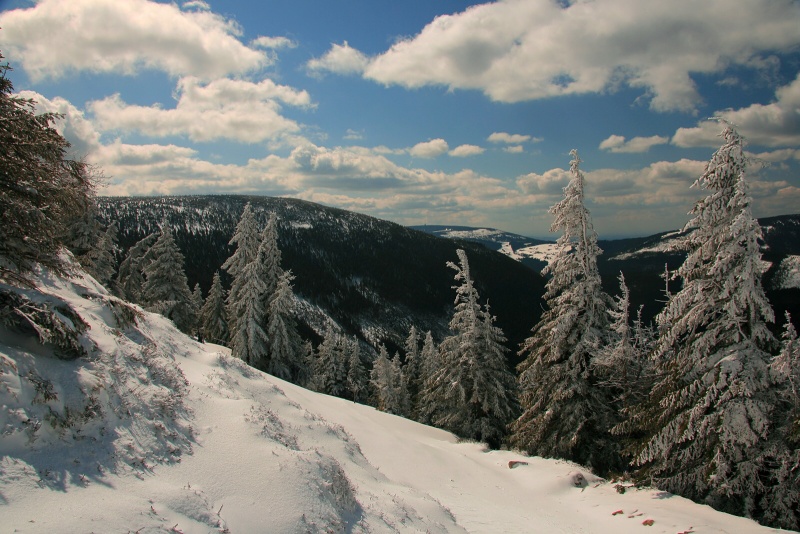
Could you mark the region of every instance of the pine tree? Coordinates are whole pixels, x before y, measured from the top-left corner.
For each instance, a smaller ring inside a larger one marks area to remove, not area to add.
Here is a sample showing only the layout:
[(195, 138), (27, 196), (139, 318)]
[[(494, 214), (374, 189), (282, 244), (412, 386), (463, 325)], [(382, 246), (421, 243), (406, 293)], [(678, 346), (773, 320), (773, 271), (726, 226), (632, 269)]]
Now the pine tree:
[(379, 352), (378, 357), (374, 360), (372, 369), (370, 373), (370, 385), (374, 393), (374, 404), (377, 409), (383, 411), (389, 411), (392, 407), (391, 393), (392, 383), (392, 365), (389, 359), (385, 345), (381, 344), (379, 348)]
[(466, 438), (486, 441), (492, 446), (498, 446), (505, 434), (507, 424), (516, 414), (515, 386), (513, 376), (506, 366), (502, 343), (505, 339), (501, 331), (492, 324), (494, 319), (479, 304), (479, 294), (473, 283), (466, 254), (463, 250), (458, 249), (459, 265), (449, 261), (446, 265), (456, 271), (454, 279), (462, 284), (456, 288), (455, 312), (449, 324), (451, 334), (440, 343), (441, 366), (423, 393), (423, 403), (427, 411), (422, 416), (429, 418), (433, 424)]
[(168, 225), (164, 224), (159, 237), (151, 249), (153, 259), (143, 270), (145, 281), (142, 289), (144, 301), (148, 309), (159, 313), (172, 320), (181, 331), (189, 333), (195, 323), (196, 319), (192, 312), (191, 297), (184, 269), (184, 257), (178, 248), (173, 238), (172, 233)]
[(263, 249), (262, 256), (262, 274), (266, 290), (266, 294), (269, 300), (275, 291), (281, 278), (285, 275), (281, 265), (281, 259), (282, 255), (278, 243), (277, 219), (276, 215), (273, 211), (269, 217), (266, 225), (260, 236), (260, 243), (259, 247)]
[(147, 236), (136, 243), (129, 249), (125, 258), (121, 263), (118, 270), (115, 287), (114, 289), (120, 297), (129, 301), (140, 304), (144, 303), (144, 297), (142, 291), (145, 281), (143, 273), (144, 268), (153, 260), (153, 253), (150, 252), (153, 245), (158, 238), (158, 233), (154, 233)]
[(200, 312), (200, 326), (206, 340), (212, 343), (223, 345), (228, 343), (229, 334), (227, 325), (225, 307), (225, 292), (222, 286), (219, 270), (214, 275), (211, 287), (202, 308)]
[(608, 298), (602, 291), (597, 259), (601, 253), (584, 198), (584, 176), (580, 170), (577, 152), (573, 149), (570, 167), (572, 178), (564, 190), (564, 198), (549, 210), (555, 216), (550, 230), (564, 232), (557, 242), (557, 251), (553, 261), (544, 272), (553, 276), (547, 282), (544, 297), (548, 307), (519, 353), (525, 358), (518, 368), (523, 414), (512, 425), (511, 443), (533, 455), (568, 459), (591, 466), (601, 473), (619, 466), (616, 444), (609, 438), (608, 431), (613, 421), (613, 412), (604, 391), (596, 386), (596, 380), (591, 371), (591, 362), (602, 341), (607, 325)]
[(416, 408), (420, 387), (420, 367), (421, 363), (420, 348), (420, 337), (415, 325), (412, 325), (409, 330), (409, 334), (404, 344), (405, 354), (405, 360), (403, 368), (403, 373), (405, 381), (405, 386), (412, 403), (412, 412), (416, 413)]
[(35, 115), (35, 101), (13, 96), (13, 85), (6, 76), (11, 67), (0, 64), (0, 281), (27, 285), (31, 285), (30, 273), (36, 263), (63, 274), (66, 267), (59, 253), (66, 237), (64, 229), (87, 214), (91, 208), (98, 176), (92, 176), (93, 169), (84, 162), (67, 158), (68, 142), (53, 128), (58, 115), (51, 113)]
[(409, 417), (411, 412), (411, 401), (407, 386), (407, 379), (403, 371), (399, 353), (396, 353), (391, 361), (390, 382), (385, 403), (387, 412), (404, 417)]
[(237, 332), (236, 322), (241, 314), (238, 307), (242, 300), (241, 295), (243, 286), (248, 282), (243, 275), (244, 270), (256, 257), (260, 243), (260, 239), (256, 221), (249, 202), (245, 207), (239, 222), (228, 245), (237, 245), (236, 251), (221, 265), (232, 277), (232, 282), (227, 301), (228, 324), (231, 332)]
[(800, 444), (800, 342), (795, 328), (792, 322), (790, 313), (785, 311), (785, 322), (780, 354), (772, 361), (771, 365), (777, 376), (777, 382), (785, 387), (785, 393), (780, 396), (788, 401), (786, 410), (788, 417), (788, 428), (787, 437), (796, 444)]
[[(695, 185), (708, 191), (707, 196), (695, 204), (685, 230), (693, 230), (684, 238), (689, 254), (677, 273), (684, 283), (682, 289), (673, 295), (660, 315), (661, 334), (653, 354), (658, 378), (647, 401), (621, 426), (646, 431), (647, 437), (635, 451), (634, 464), (639, 467), (638, 476), (652, 481), (661, 488), (706, 503), (728, 512), (754, 516), (759, 498), (766, 493), (764, 472), (768, 470), (773, 458), (784, 453), (770, 447), (770, 419), (775, 400), (770, 388), (768, 346), (774, 341), (765, 323), (773, 321), (773, 313), (761, 285), (762, 272), (759, 247), (761, 229), (751, 213), (745, 173), (747, 161), (741, 137), (732, 127), (723, 129), (724, 145), (714, 154)], [(770, 498), (781, 499), (791, 491), (797, 504), (797, 486), (782, 489), (770, 487)]]
[(347, 389), (352, 400), (359, 403), (364, 402), (368, 386), (368, 375), (361, 359), (359, 343), (355, 335), (348, 346), (349, 348), (347, 380)]
[(269, 303), (267, 333), (269, 339), (268, 346), (268, 362), (265, 371), (284, 380), (294, 380), (302, 364), (300, 342), (293, 319), (294, 296), (292, 291), (291, 282), (293, 278), (291, 272), (287, 271), (280, 276), (275, 290)]

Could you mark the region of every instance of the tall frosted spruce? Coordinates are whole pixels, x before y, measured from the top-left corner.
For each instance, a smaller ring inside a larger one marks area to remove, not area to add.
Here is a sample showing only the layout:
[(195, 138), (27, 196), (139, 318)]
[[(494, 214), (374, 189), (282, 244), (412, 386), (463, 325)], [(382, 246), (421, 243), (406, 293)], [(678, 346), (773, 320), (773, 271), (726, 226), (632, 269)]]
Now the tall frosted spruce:
[(506, 434), (507, 425), (517, 414), (516, 386), (513, 375), (507, 367), (505, 357), (504, 336), (501, 330), (496, 326), (487, 306), (484, 310), (479, 303), (479, 294), (473, 283), (466, 253), (458, 249), (459, 265), (448, 261), (447, 266), (456, 271), (454, 279), (462, 284), (456, 287), (455, 311), (449, 325), (451, 334), (443, 340), (439, 347), (441, 365), (422, 393), (422, 404), (428, 411), (421, 416), (433, 424), (466, 438), (484, 441), (495, 447), (500, 445)]
[(210, 290), (200, 312), (200, 326), (206, 340), (212, 343), (223, 345), (228, 343), (229, 336), (225, 308), (225, 291), (222, 286), (221, 278), (218, 270), (214, 275)]
[(160, 235), (149, 252), (152, 258), (151, 262), (145, 266), (143, 272), (145, 279), (142, 290), (146, 307), (171, 319), (180, 330), (186, 333), (190, 333), (196, 321), (196, 317), (192, 305), (192, 299), (184, 269), (184, 258), (173, 238), (172, 233), (168, 225), (164, 223)]
[[(775, 479), (774, 468), (784, 461), (788, 453), (785, 441), (771, 436), (771, 413), (776, 401), (770, 378), (768, 347), (775, 343), (766, 323), (775, 320), (761, 283), (760, 226), (752, 215), (745, 176), (747, 164), (741, 136), (728, 125), (722, 133), (724, 144), (715, 152), (695, 186), (706, 190), (708, 195), (695, 204), (685, 230), (689, 232), (684, 240), (689, 254), (677, 273), (684, 287), (672, 296), (658, 318), (661, 329), (654, 356), (658, 379), (648, 400), (621, 428), (646, 431), (646, 438), (635, 452), (634, 463), (639, 468), (638, 475), (668, 491), (703, 502), (730, 513), (772, 519), (772, 523), (797, 528), (798, 484)], [(787, 501), (794, 505), (781, 507)]]
[(250, 203), (247, 203), (240, 218), (229, 244), (237, 247), (234, 253), (221, 266), (232, 276), (232, 282), (227, 301), (228, 325), (232, 333), (237, 330), (236, 324), (241, 312), (239, 308), (242, 298), (242, 289), (246, 282), (243, 272), (248, 265), (254, 260), (257, 254), (260, 242), (258, 227)]
[(550, 274), (544, 297), (548, 307), (519, 353), (525, 358), (519, 367), (519, 383), (523, 413), (511, 426), (511, 445), (535, 455), (569, 459), (592, 467), (601, 473), (620, 467), (617, 447), (608, 432), (614, 417), (607, 391), (599, 387), (591, 367), (592, 360), (601, 343), (608, 324), (606, 310), (610, 300), (602, 291), (596, 258), (601, 254), (589, 212), (584, 204), (584, 174), (580, 171), (578, 153), (573, 149), (570, 170), (572, 178), (564, 190), (564, 198), (549, 210), (554, 216), (551, 232), (563, 232), (557, 243), (556, 256), (545, 272)]

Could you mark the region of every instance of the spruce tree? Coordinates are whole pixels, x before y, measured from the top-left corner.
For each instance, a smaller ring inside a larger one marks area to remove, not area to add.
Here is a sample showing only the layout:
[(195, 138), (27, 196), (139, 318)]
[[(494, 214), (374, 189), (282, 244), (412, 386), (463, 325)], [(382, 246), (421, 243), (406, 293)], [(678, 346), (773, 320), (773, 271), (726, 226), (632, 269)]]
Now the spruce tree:
[(525, 358), (519, 367), (519, 383), (523, 413), (511, 426), (511, 444), (533, 455), (569, 459), (592, 467), (602, 473), (619, 466), (617, 447), (608, 434), (614, 415), (605, 391), (598, 387), (591, 369), (592, 359), (602, 342), (607, 326), (606, 310), (609, 299), (602, 291), (597, 259), (601, 252), (584, 198), (584, 174), (580, 171), (578, 153), (573, 149), (570, 170), (572, 178), (564, 190), (564, 198), (549, 210), (555, 216), (550, 231), (561, 231), (554, 260), (543, 273), (552, 275), (546, 285), (545, 299), (547, 307), (531, 336), (523, 343), (520, 355)]
[(300, 342), (293, 319), (294, 296), (292, 291), (291, 282), (293, 278), (291, 272), (287, 271), (282, 274), (277, 282), (277, 286), (269, 302), (267, 332), (269, 340), (268, 345), (268, 360), (266, 368), (266, 372), (285, 380), (294, 380), (302, 364)]
[(377, 358), (374, 360), (372, 369), (370, 372), (370, 385), (373, 391), (375, 407), (381, 411), (389, 411), (393, 408), (392, 401), (392, 365), (385, 345), (381, 344)]
[(229, 295), (229, 310), (233, 309), (238, 316), (231, 332), (231, 347), (232, 355), (242, 360), (249, 365), (263, 369), (268, 355), (268, 338), (264, 328), (266, 313), (264, 306), (265, 285), (260, 275), (260, 263), (256, 257), (239, 272), (238, 277), (243, 283), (239, 287), (236, 303), (232, 303)]
[(454, 279), (462, 284), (456, 288), (455, 311), (449, 325), (451, 334), (440, 343), (441, 365), (423, 393), (424, 416), (434, 424), (465, 438), (486, 441), (492, 446), (498, 446), (505, 435), (507, 425), (516, 414), (515, 386), (513, 376), (506, 366), (502, 343), (505, 339), (500, 329), (493, 325), (494, 318), (480, 307), (478, 292), (473, 283), (466, 253), (461, 248), (457, 251), (459, 265), (449, 261), (446, 265), (456, 271)]
[(403, 369), (403, 374), (408, 394), (411, 400), (412, 412), (416, 414), (416, 408), (420, 387), (420, 367), (421, 363), (420, 348), (420, 337), (415, 325), (412, 325), (409, 330), (409, 334), (405, 341), (404, 347), (405, 351), (405, 359)]
[(196, 320), (193, 329), (198, 335), (202, 335), (201, 331), (200, 313), (204, 304), (204, 299), (202, 295), (202, 290), (198, 281), (195, 285), (191, 295), (191, 307)]
[(419, 392), (416, 401), (416, 410), (414, 414), (415, 420), (425, 424), (431, 424), (430, 418), (435, 410), (435, 399), (426, 397), (425, 392), (432, 389), (437, 375), (441, 368), (441, 359), (438, 348), (433, 339), (431, 331), (427, 331), (420, 354)]
[(347, 341), (330, 326), (325, 334), (323, 341), (318, 348), (313, 368), (312, 389), (332, 396), (343, 397), (347, 391), (347, 366), (348, 360), (343, 343)]
[(648, 399), (622, 427), (646, 432), (646, 438), (634, 452), (638, 475), (664, 489), (732, 513), (757, 517), (759, 500), (769, 492), (769, 498), (781, 499), (793, 491), (796, 510), (797, 485), (781, 488), (764, 484), (775, 456), (784, 456), (784, 447), (770, 439), (771, 411), (776, 402), (770, 384), (768, 347), (774, 342), (766, 323), (773, 321), (773, 312), (761, 286), (760, 227), (752, 215), (745, 177), (747, 162), (741, 137), (731, 126), (723, 130), (724, 144), (715, 152), (695, 185), (709, 192), (693, 206), (685, 240), (688, 256), (676, 274), (682, 279), (683, 288), (672, 296), (659, 317), (661, 332), (653, 355), (658, 378)]
[(118, 226), (115, 220), (99, 235), (98, 239), (89, 249), (84, 256), (78, 259), (81, 264), (96, 280), (109, 289), (112, 287), (113, 279), (116, 268), (117, 238)]
[(192, 310), (191, 297), (186, 276), (184, 272), (184, 257), (178, 248), (174, 240), (169, 226), (165, 223), (162, 228), (160, 236), (151, 249), (153, 259), (143, 270), (145, 281), (142, 289), (144, 302), (148, 309), (159, 313), (172, 320), (179, 329), (186, 333), (190, 332), (196, 320)]
[(258, 252), (260, 240), (257, 224), (249, 202), (245, 207), (229, 244), (237, 247), (234, 253), (223, 263), (222, 268), (226, 270), (232, 278), (232, 282), (227, 301), (228, 324), (231, 332), (237, 332), (236, 324), (240, 313), (239, 305), (242, 300), (242, 288), (248, 282), (242, 273), (255, 258)]
[(116, 279), (115, 290), (120, 297), (134, 303), (144, 304), (144, 297), (142, 291), (145, 281), (143, 273), (144, 268), (152, 261), (153, 255), (150, 251), (153, 245), (158, 238), (159, 233), (152, 233), (136, 243), (129, 249), (125, 258), (121, 263), (119, 267)]
[(361, 359), (361, 353), (358, 339), (354, 336), (348, 345), (349, 351), (348, 360), (347, 383), (347, 389), (351, 398), (354, 402), (363, 403), (365, 399), (368, 388), (368, 375)]
[(211, 287), (202, 308), (200, 312), (200, 325), (205, 339), (212, 343), (223, 345), (228, 343), (229, 334), (227, 325), (225, 307), (225, 291), (222, 286), (219, 270), (214, 275)]
[(59, 253), (65, 239), (65, 229), (70, 227), (72, 222), (86, 216), (92, 205), (97, 177), (92, 175), (92, 168), (83, 161), (69, 159), (66, 154), (70, 144), (53, 126), (59, 116), (53, 113), (35, 114), (35, 101), (14, 96), (12, 83), (6, 76), (11, 67), (0, 64), (0, 281), (28, 285), (32, 283), (30, 274), (36, 263), (58, 272), (65, 272), (66, 267)]

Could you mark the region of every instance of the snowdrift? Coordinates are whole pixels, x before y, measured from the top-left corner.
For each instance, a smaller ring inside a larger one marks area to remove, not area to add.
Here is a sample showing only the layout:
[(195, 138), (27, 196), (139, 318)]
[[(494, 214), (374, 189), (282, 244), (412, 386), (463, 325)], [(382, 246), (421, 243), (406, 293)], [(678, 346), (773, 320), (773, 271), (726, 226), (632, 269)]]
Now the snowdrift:
[(8, 532), (181, 532), (185, 533), (314, 532), (564, 532), (719, 532), (758, 533), (772, 530), (659, 491), (627, 488), (599, 479), (580, 466), (561, 461), (527, 457), (510, 451), (488, 451), (479, 443), (460, 443), (453, 435), (363, 406), (302, 389), (245, 366), (221, 346), (200, 344), (180, 333), (168, 320), (116, 299), (89, 277), (77, 275), (67, 281), (41, 272), (36, 291), (0, 286), (0, 298), (15, 300), (17, 313), (0, 315), (0, 524)]

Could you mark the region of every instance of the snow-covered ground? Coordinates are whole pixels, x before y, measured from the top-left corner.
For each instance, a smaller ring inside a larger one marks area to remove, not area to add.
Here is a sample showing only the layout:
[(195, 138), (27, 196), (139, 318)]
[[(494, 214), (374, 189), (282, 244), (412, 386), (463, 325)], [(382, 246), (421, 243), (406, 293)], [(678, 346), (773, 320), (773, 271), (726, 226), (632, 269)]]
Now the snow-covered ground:
[[(246, 367), (221, 346), (196, 344), (159, 316), (143, 312), (133, 325), (119, 319), (123, 306), (87, 277), (68, 282), (45, 276), (40, 293), (28, 292), (30, 298), (65, 304), (76, 310), (89, 327), (80, 339), (90, 355), (71, 361), (55, 359), (50, 350), (21, 335), (0, 329), (0, 528), (3, 532), (80, 533), (90, 532), (277, 533), (291, 532), (658, 533), (695, 532), (759, 533), (772, 531), (746, 519), (731, 516), (654, 489), (616, 491), (614, 483), (595, 478), (588, 470), (568, 462), (528, 457), (511, 451), (488, 451), (479, 443), (460, 443), (453, 435), (354, 403), (311, 392)], [(587, 482), (575, 485), (575, 473), (583, 473)], [(511, 461), (527, 462), (510, 469)]]

